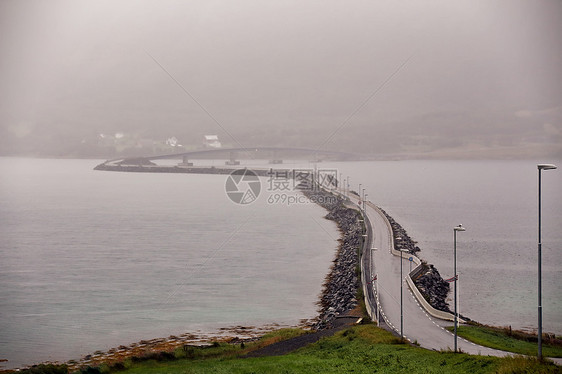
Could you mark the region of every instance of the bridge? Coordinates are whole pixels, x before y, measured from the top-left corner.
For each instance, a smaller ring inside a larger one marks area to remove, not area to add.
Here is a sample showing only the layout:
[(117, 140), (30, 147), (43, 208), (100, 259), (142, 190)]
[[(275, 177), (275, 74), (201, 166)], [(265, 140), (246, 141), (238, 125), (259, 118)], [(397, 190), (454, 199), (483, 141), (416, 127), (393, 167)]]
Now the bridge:
[(154, 160), (173, 159), (181, 160), (180, 166), (192, 166), (191, 160), (196, 159), (215, 158), (222, 155), (227, 156), (226, 165), (239, 165), (241, 159), (269, 159), (270, 163), (275, 164), (281, 164), (284, 159), (301, 159), (304, 157), (312, 157), (312, 161), (321, 161), (326, 159), (342, 161), (358, 160), (364, 158), (357, 154), (344, 152), (306, 148), (286, 147), (241, 147), (237, 148), (219, 148), (199, 150), (186, 152), (151, 156), (130, 157), (108, 160), (103, 164), (124, 165), (152, 165)]

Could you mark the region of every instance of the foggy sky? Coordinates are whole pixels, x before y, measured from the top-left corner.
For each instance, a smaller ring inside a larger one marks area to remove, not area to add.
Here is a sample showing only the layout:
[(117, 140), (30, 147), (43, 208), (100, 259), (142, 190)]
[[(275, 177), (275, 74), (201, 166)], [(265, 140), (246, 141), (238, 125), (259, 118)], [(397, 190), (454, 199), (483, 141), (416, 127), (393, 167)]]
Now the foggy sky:
[(199, 144), (203, 134), (218, 134), (223, 142), (247, 146), (270, 145), (322, 146), (342, 150), (358, 149), (367, 153), (392, 152), (471, 146), (510, 146), (530, 143), (562, 145), (562, 2), (557, 0), (453, 1), (80, 1), (37, 1), (1, 0), (0, 11), (0, 153), (16, 153), (20, 149), (63, 148), (102, 133), (125, 132), (148, 138), (164, 138), (174, 135), (187, 144)]

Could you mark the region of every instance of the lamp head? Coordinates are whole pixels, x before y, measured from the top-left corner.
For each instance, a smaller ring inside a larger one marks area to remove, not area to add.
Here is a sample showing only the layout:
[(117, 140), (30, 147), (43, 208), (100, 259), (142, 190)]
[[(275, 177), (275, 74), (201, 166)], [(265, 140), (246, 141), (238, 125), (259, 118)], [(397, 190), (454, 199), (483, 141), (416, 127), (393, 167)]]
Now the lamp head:
[(540, 170), (552, 170), (557, 168), (557, 166), (553, 164), (538, 164), (537, 167)]
[(466, 228), (462, 226), (462, 224), (457, 225), (459, 226), (454, 227), (454, 231), (466, 231)]

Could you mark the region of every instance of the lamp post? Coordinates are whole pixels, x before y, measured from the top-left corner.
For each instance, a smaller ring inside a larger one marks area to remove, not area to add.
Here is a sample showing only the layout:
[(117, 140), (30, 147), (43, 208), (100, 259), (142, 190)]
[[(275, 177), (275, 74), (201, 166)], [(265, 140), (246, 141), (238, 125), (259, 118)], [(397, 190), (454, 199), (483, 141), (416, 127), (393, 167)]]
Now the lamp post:
[(400, 265), (401, 269), (400, 274), (400, 297), (401, 319), (400, 321), (401, 327), (400, 331), (401, 339), (403, 339), (403, 269), (402, 271), (403, 265), (402, 267), (403, 261), (403, 251), (404, 250), (400, 249)]
[(457, 234), (458, 231), (465, 231), (466, 229), (460, 224), (454, 228), (454, 352), (457, 352), (457, 326), (458, 322), (457, 303), (457, 275), (456, 256)]
[(366, 212), (365, 207), (365, 188), (363, 188), (361, 192), (362, 204), (364, 212)]
[(342, 174), (340, 171), (339, 175), (338, 186), (340, 190), (340, 192), (341, 192), (343, 184), (342, 183), (343, 179), (342, 178)]
[(542, 294), (541, 287), (542, 289), (541, 277), (541, 250), (542, 246), (541, 239), (541, 170), (552, 170), (558, 168), (552, 164), (537, 164), (538, 172), (538, 360), (542, 359)]
[(378, 277), (376, 277), (375, 279), (375, 283), (376, 301), (375, 299), (376, 307), (376, 318), (377, 326), (381, 327), (380, 326), (380, 314), (379, 305), (378, 284)]

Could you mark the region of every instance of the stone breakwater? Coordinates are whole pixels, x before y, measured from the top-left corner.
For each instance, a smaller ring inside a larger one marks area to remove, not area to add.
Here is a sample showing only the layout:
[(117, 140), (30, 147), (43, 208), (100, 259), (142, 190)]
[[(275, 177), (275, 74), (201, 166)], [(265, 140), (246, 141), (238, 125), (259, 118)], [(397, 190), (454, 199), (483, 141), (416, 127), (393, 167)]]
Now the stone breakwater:
[(392, 228), (395, 248), (396, 250), (405, 249), (411, 254), (415, 254), (421, 250), (416, 244), (418, 243), (410, 238), (405, 229), (403, 229), (401, 225), (396, 222), (391, 216), (386, 213), (383, 209), (379, 208), (383, 213), (389, 222)]
[(346, 207), (343, 199), (324, 191), (302, 191), (306, 196), (326, 209), (328, 213), (324, 218), (335, 221), (342, 235), (336, 257), (325, 281), (319, 303), (320, 308), (318, 322), (312, 327), (318, 331), (330, 327), (337, 316), (354, 309), (357, 305), (356, 295), (360, 285), (359, 263), (360, 259), (360, 251), (363, 229), (360, 220), (360, 215), (357, 210)]
[(413, 278), (414, 283), (424, 297), (435, 309), (447, 312), (451, 312), (448, 303), (445, 301), (450, 289), (450, 284), (444, 281), (437, 269), (431, 264), (422, 263), (423, 269), (419, 276)]
[[(190, 167), (182, 166), (165, 166), (149, 165), (145, 164), (141, 165), (113, 164), (105, 162), (96, 166), (93, 170), (104, 171), (131, 172), (154, 173), (177, 173), (200, 174), (229, 174), (237, 170), (243, 170), (243, 167), (216, 167), (212, 166), (208, 167), (194, 166)], [(249, 169), (259, 176), (268, 176), (270, 172), (270, 169), (259, 169), (254, 168)]]
[[(412, 279), (422, 295), (429, 303), (433, 308), (447, 312), (451, 312), (448, 304), (446, 300), (450, 290), (450, 285), (443, 279), (438, 271), (434, 266), (423, 261), (421, 270), (412, 275)], [(420, 249), (415, 241), (410, 238), (405, 229), (383, 210), (380, 209), (391, 224), (396, 249), (406, 249), (411, 254), (415, 255)]]

